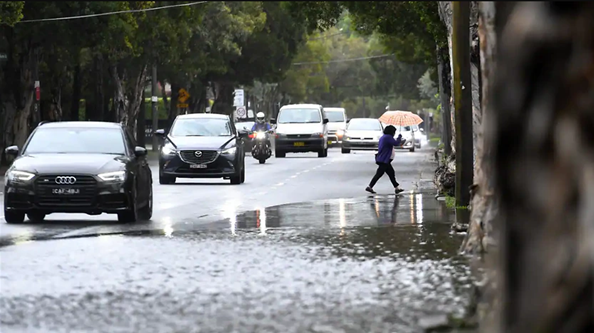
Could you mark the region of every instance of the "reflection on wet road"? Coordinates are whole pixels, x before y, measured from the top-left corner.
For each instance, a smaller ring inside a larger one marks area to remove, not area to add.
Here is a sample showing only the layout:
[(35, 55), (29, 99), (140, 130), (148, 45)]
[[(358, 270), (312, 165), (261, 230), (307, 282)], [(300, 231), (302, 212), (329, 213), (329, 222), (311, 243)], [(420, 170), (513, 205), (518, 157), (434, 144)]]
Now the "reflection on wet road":
[[(352, 170), (342, 162), (361, 169), (360, 155), (338, 157), (331, 172), (314, 172), (300, 188), (290, 182), (276, 186), (287, 190), (273, 197), (252, 201), (247, 186), (241, 192), (234, 187), (223, 197), (216, 214), (206, 214), (183, 204), (186, 211), (158, 215), (153, 222), (122, 225), (97, 221), (73, 228), (66, 222), (54, 223), (58, 233), (45, 232), (50, 224), (24, 226), (21, 231), (29, 231), (28, 237), (6, 237), (0, 247), (0, 328), (2, 332), (371, 332), (418, 332), (419, 317), (439, 313), (461, 313), (466, 304), (471, 278), (465, 259), (456, 255), (462, 238), (449, 230), (455, 219), (454, 212), (435, 200), (432, 192), (422, 190), (398, 195), (362, 196), (344, 186), (355, 187), (338, 170)], [(365, 184), (368, 174), (350, 179)], [(326, 189), (317, 183), (325, 179)], [(286, 204), (291, 199), (304, 202)]]

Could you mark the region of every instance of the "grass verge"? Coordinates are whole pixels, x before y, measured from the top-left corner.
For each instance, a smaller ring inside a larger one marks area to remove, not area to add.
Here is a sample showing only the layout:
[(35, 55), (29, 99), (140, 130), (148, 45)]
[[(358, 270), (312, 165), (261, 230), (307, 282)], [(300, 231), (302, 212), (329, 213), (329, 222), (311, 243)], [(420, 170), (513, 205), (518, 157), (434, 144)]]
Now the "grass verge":
[(448, 196), (446, 195), (445, 199), (446, 205), (448, 208), (463, 209), (468, 209), (468, 206), (456, 206), (456, 201), (455, 197)]

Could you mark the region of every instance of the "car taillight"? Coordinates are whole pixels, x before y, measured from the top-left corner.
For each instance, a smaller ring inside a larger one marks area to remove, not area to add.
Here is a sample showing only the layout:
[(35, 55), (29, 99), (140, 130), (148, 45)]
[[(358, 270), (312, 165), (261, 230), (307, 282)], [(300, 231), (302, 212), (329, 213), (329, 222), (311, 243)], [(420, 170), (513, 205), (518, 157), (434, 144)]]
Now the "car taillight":
[(275, 134), (275, 138), (279, 138), (279, 135), (277, 134)]
[(250, 134), (247, 136), (251, 139), (254, 138), (254, 134)]

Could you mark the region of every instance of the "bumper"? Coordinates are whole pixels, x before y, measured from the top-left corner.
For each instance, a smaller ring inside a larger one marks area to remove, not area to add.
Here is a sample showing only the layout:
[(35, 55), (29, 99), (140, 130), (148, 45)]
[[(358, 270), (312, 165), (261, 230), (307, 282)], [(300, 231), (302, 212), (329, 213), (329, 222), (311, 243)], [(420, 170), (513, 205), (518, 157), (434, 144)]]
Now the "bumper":
[[(184, 161), (179, 155), (165, 156), (161, 156), (159, 160), (159, 170), (161, 175), (182, 178), (225, 178), (237, 175), (239, 169), (236, 162), (238, 159), (236, 154), (230, 154), (226, 155), (217, 153), (216, 158), (211, 162), (200, 164)], [(193, 168), (192, 165), (200, 165), (200, 168)]]
[(322, 138), (296, 138), (280, 137), (275, 139), (275, 149), (280, 150), (286, 152), (317, 152), (322, 150), (326, 148), (326, 139)]
[(346, 149), (355, 150), (377, 150), (378, 148), (378, 141), (368, 140), (345, 140), (343, 141), (342, 142), (342, 147)]
[[(81, 185), (48, 185), (35, 181), (29, 185), (7, 184), (5, 188), (4, 201), (5, 209), (9, 211), (38, 212), (47, 214), (52, 213), (84, 213), (93, 215), (104, 213), (117, 213), (130, 209), (133, 198), (132, 193), (128, 188), (132, 188), (127, 183), (121, 184), (109, 184), (96, 181), (94, 183), (90, 180), (87, 184)], [(52, 194), (53, 189), (78, 189), (78, 194)], [(94, 177), (88, 176), (87, 179), (92, 179)]]
[(328, 133), (328, 143), (329, 145), (334, 144), (339, 144), (342, 142), (343, 136), (344, 135), (339, 135), (336, 133)]

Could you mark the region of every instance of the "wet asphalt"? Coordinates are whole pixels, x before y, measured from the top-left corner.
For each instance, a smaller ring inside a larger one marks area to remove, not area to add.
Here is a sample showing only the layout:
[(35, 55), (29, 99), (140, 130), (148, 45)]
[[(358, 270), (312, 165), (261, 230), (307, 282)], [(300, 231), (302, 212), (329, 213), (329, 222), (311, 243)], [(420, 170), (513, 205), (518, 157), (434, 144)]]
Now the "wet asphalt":
[(180, 180), (176, 185), (159, 185), (153, 168), (155, 204), (152, 220), (126, 225), (117, 223), (115, 216), (106, 215), (96, 216), (57, 214), (48, 216), (46, 223), (9, 225), (0, 220), (0, 332), (12, 332), (420, 332), (419, 318), (440, 313), (461, 314), (466, 305), (471, 279), (466, 260), (456, 255), (463, 236), (450, 232), (455, 213), (435, 199), (432, 178), (435, 167), (430, 149), (414, 152), (398, 151), (394, 164), (399, 182), (407, 191), (395, 197), (386, 176), (376, 186), (377, 195), (367, 195), (364, 189), (375, 171), (372, 151), (343, 154), (333, 148), (327, 158), (317, 158), (315, 154), (290, 154), (284, 159), (271, 158), (263, 166), (248, 155), (245, 185), (230, 185), (226, 180)]

